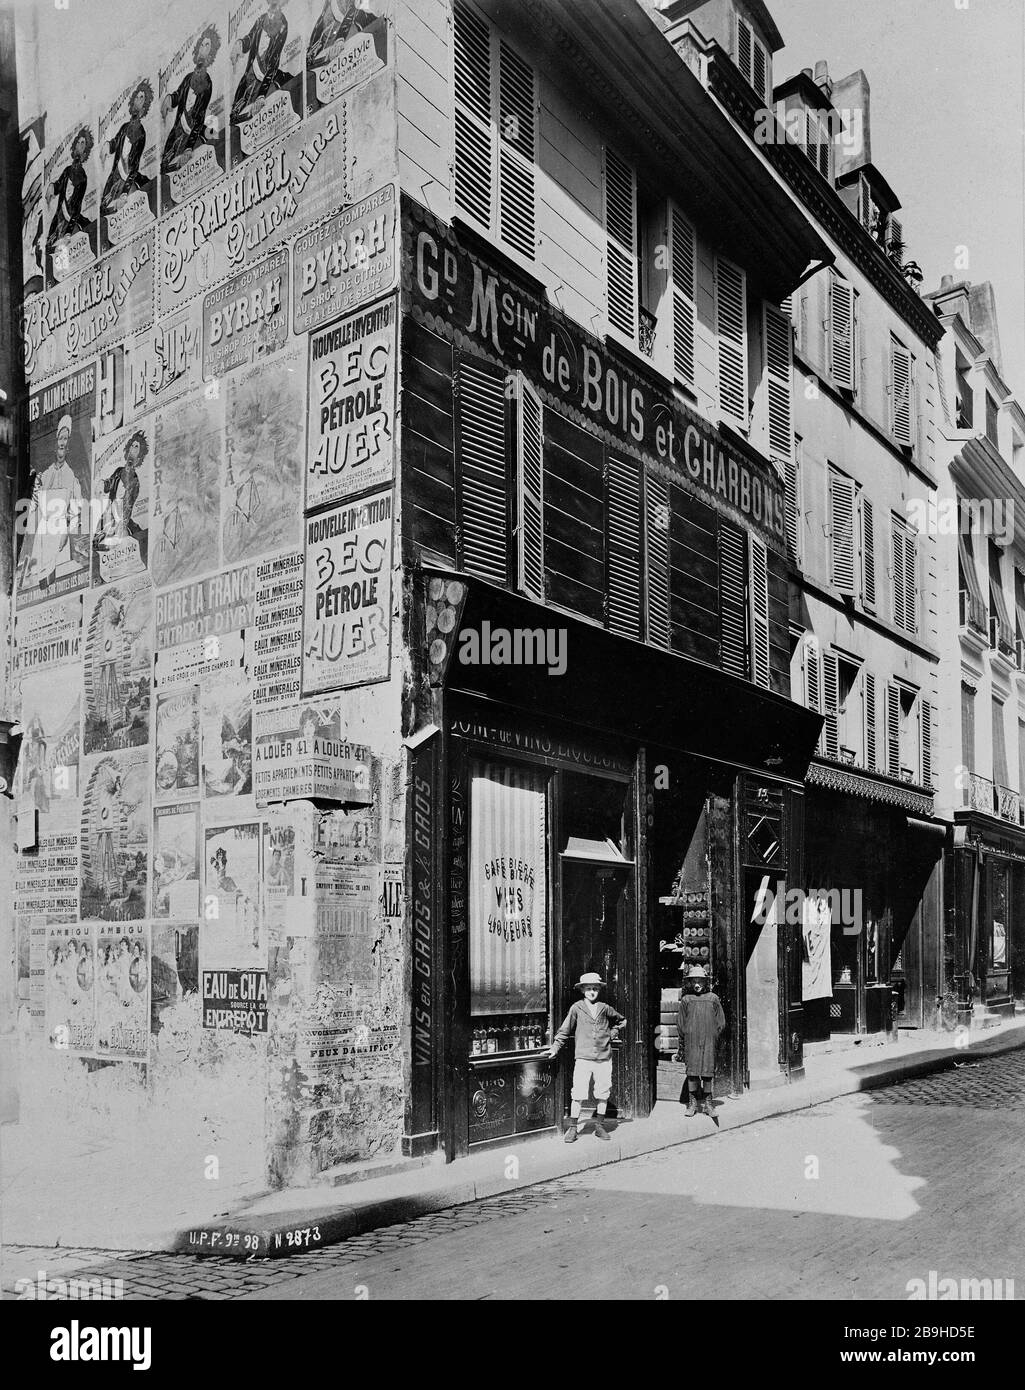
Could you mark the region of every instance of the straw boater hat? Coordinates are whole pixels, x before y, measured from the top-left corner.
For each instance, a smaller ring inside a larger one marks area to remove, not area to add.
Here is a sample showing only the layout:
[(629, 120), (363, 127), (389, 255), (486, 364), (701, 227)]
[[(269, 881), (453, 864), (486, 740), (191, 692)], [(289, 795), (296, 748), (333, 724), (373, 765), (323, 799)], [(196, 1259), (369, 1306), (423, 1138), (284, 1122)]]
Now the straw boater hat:
[[(688, 978), (692, 979), (696, 978), (707, 979), (707, 972), (704, 967), (699, 965), (689, 967)], [(685, 962), (680, 968), (685, 970), (688, 968)]]
[(603, 986), (605, 983), (599, 974), (594, 972), (583, 973), (577, 983), (577, 988), (583, 988), (587, 986)]

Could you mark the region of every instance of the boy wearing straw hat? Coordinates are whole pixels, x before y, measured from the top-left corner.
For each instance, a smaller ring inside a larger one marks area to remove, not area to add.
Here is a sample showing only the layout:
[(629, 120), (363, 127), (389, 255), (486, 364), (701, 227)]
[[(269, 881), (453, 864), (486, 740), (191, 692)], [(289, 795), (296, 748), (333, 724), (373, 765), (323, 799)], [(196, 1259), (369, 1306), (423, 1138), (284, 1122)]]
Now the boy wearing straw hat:
[(697, 1097), (699, 1088), (703, 1091), (703, 1112), (713, 1119), (712, 1090), (716, 1043), (725, 1026), (725, 1017), (719, 998), (712, 992), (705, 992), (708, 984), (707, 973), (702, 965), (690, 967), (687, 979), (692, 990), (681, 994), (678, 1019), (679, 1047), (676, 1060), (686, 1062), (688, 1097), (687, 1117), (692, 1117), (698, 1113)]
[(576, 986), (583, 992), (583, 998), (572, 1005), (550, 1046), (550, 1055), (553, 1059), (570, 1038), (574, 1036), (575, 1058), (571, 1094), (571, 1111), (569, 1124), (564, 1134), (564, 1142), (571, 1143), (576, 1141), (581, 1118), (581, 1105), (587, 1100), (592, 1080), (596, 1105), (595, 1139), (606, 1140), (610, 1137), (603, 1124), (612, 1082), (612, 1064), (611, 1045), (616, 1031), (625, 1024), (626, 1018), (607, 1002), (598, 1002), (599, 989), (605, 984), (598, 973), (590, 972), (582, 975)]

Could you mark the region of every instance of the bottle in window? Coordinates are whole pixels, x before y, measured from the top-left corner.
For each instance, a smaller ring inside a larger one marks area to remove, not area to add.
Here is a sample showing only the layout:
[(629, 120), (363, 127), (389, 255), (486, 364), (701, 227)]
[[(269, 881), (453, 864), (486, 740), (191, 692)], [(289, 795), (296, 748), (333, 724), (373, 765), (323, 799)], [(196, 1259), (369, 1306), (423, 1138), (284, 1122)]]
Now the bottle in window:
[(488, 1026), (486, 1034), (486, 1052), (489, 1054), (494, 1054), (498, 1052), (498, 1037), (496, 1028), (493, 1026)]
[(474, 1028), (472, 1035), (472, 1040), (471, 1055), (479, 1055), (481, 1051), (481, 1032), (480, 1028)]

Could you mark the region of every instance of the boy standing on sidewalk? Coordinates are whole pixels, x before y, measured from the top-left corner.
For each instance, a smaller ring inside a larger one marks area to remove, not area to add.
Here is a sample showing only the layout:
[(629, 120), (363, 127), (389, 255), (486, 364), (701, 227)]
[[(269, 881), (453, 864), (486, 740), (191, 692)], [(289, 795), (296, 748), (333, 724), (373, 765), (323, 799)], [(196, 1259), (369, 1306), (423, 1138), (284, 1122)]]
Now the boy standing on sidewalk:
[(681, 994), (678, 1019), (679, 1045), (676, 1060), (685, 1062), (689, 1092), (687, 1116), (692, 1117), (698, 1113), (697, 1095), (700, 1088), (703, 1092), (703, 1112), (715, 1120), (712, 1098), (712, 1090), (716, 1043), (725, 1026), (725, 1015), (716, 993), (705, 992), (708, 981), (704, 967), (699, 965), (690, 969), (688, 978), (692, 992)]
[(572, 1035), (575, 1043), (575, 1059), (571, 1093), (571, 1110), (570, 1121), (564, 1135), (564, 1143), (576, 1142), (582, 1104), (588, 1097), (590, 1085), (593, 1079), (596, 1114), (595, 1138), (606, 1141), (609, 1137), (603, 1122), (611, 1089), (612, 1071), (611, 1043), (617, 1030), (625, 1024), (626, 1018), (607, 1002), (598, 1002), (598, 993), (604, 982), (596, 972), (582, 974), (577, 986), (583, 993), (583, 998), (572, 1005), (551, 1045), (550, 1055), (553, 1059)]

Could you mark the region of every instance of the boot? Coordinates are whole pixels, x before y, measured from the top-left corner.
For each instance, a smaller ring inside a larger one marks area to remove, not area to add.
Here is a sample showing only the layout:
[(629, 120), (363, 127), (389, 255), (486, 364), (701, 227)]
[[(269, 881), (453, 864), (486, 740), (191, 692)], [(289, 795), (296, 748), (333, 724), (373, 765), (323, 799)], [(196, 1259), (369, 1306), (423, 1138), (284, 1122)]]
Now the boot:
[(578, 1125), (576, 1120), (571, 1118), (564, 1132), (563, 1141), (568, 1144), (576, 1142), (578, 1135)]
[(689, 1092), (688, 1099), (688, 1104), (686, 1112), (686, 1118), (694, 1117), (698, 1112), (697, 1100), (695, 1092)]
[(704, 1114), (714, 1119), (715, 1115), (713, 1104), (712, 1096), (710, 1092), (705, 1092), (703, 1100), (702, 1110)]

